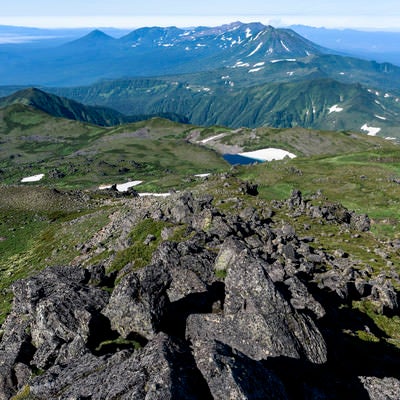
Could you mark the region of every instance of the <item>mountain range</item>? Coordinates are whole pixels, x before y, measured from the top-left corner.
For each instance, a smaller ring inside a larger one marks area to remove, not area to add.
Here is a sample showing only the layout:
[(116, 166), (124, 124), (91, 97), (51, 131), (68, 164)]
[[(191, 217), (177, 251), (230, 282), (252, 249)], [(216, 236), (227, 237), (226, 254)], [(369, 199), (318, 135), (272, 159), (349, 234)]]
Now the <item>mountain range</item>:
[[(212, 28), (144, 28), (116, 40), (99, 30), (46, 52), (39, 46), (23, 54), (2, 47), (5, 72), (26, 75), (0, 88), (0, 298), (0, 400), (44, 399), (227, 399), (337, 400), (347, 399), (398, 400), (400, 396), (400, 236), (399, 67), (371, 62), (329, 52), (292, 32), (254, 24), (234, 24)], [(28, 76), (41, 85), (24, 85)], [(247, 165), (238, 165), (237, 157), (246, 158)], [(50, 86), (51, 81), (72, 86)], [(122, 70), (130, 72), (126, 78), (119, 76)], [(98, 79), (115, 74), (118, 79)]]
[(163, 75), (173, 73), (184, 73), (218, 68), (235, 64), (241, 57), (251, 62), (260, 57), (270, 60), (282, 58), (305, 57), (312, 54), (320, 54), (328, 51), (302, 37), (291, 30), (277, 29), (257, 23), (245, 24), (239, 22), (213, 28), (199, 27), (189, 30), (172, 27), (166, 28), (140, 28), (118, 39), (96, 30), (77, 40), (50, 49), (37, 49), (20, 53), (7, 50), (0, 53), (0, 64), (1, 84), (54, 85), (90, 84), (98, 79), (140, 76)]
[[(151, 27), (138, 29), (118, 39), (96, 30), (78, 39), (46, 51), (41, 49), (16, 57), (20, 61), (11, 67), (14, 53), (1, 63), (2, 79), (10, 85), (0, 87), (0, 94), (8, 95), (19, 89), (15, 94), (0, 101), (2, 106), (16, 102), (31, 105), (54, 116), (60, 116), (105, 126), (131, 122), (154, 116), (159, 116), (200, 125), (222, 125), (234, 128), (268, 126), (287, 128), (299, 126), (306, 128), (333, 130), (350, 130), (397, 139), (400, 135), (397, 128), (400, 120), (400, 68), (390, 63), (378, 63), (341, 55), (311, 42), (289, 29), (277, 29), (257, 23), (245, 24), (238, 22), (217, 27), (199, 27), (188, 29)], [(40, 90), (24, 89), (24, 82), (36, 81)], [(97, 81), (88, 85), (76, 84)], [(7, 76), (12, 76), (13, 81), (8, 80)]]

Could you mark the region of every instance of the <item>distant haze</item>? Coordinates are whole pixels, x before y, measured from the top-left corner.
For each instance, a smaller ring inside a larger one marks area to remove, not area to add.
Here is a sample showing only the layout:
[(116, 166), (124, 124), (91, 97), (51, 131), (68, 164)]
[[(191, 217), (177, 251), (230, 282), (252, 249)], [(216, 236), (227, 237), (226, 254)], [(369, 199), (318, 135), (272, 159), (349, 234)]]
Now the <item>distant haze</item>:
[(382, 0), (378, 2), (370, 2), (363, 0), (338, 0), (331, 2), (308, 0), (283, 0), (276, 2), (261, 0), (242, 2), (230, 0), (204, 0), (197, 2), (147, 0), (143, 2), (133, 2), (129, 0), (89, 0), (85, 1), (73, 0), (58, 2), (51, 0), (14, 0), (1, 10), (0, 24), (5, 25), (57, 28), (66, 27), (105, 27), (134, 28), (144, 26), (169, 26), (173, 25), (183, 27), (203, 25), (212, 26), (239, 20), (246, 22), (256, 21), (275, 26), (285, 26), (297, 24), (331, 28), (347, 28), (393, 30), (400, 30), (400, 2), (396, 0)]

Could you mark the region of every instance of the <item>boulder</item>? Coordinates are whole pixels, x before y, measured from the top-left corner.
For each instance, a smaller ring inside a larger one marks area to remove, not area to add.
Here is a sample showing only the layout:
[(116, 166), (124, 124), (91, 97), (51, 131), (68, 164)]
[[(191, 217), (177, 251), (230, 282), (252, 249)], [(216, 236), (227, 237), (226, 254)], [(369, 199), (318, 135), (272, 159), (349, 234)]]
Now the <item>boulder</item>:
[(359, 378), (365, 389), (368, 393), (370, 400), (398, 400), (400, 397), (400, 382), (398, 379), (389, 377), (382, 378), (366, 376), (361, 376)]
[(167, 309), (169, 302), (167, 294), (167, 290), (171, 282), (171, 276), (162, 264), (152, 264), (136, 272), (131, 273), (125, 276), (115, 288), (108, 303), (103, 312), (110, 320), (112, 329), (116, 330), (122, 337), (126, 338), (131, 335), (139, 335), (147, 339), (152, 339), (158, 331), (164, 315)]
[(145, 400), (169, 399), (206, 400), (212, 399), (204, 380), (195, 365), (188, 346), (182, 341), (168, 337), (164, 333), (159, 333), (142, 349), (132, 352), (126, 350), (118, 352), (109, 357), (104, 356), (98, 357), (88, 354), (83, 356), (78, 360), (65, 366), (57, 366), (53, 367), (42, 375), (34, 379), (30, 386), (30, 392), (36, 400), (55, 399), (87, 399), (98, 400), (117, 399), (126, 400), (130, 399)]
[(223, 314), (190, 315), (187, 321), (186, 337), (195, 345), (198, 341), (211, 340), (217, 340), (241, 352), (254, 360), (259, 360), (282, 356), (307, 359), (313, 363), (324, 363), (327, 359), (327, 350), (325, 342), (320, 332), (310, 317), (295, 310), (293, 306), (285, 300), (282, 294), (278, 291), (261, 262), (243, 251), (229, 269), (225, 282), (225, 300)]
[(108, 293), (97, 288), (86, 285), (90, 278), (88, 271), (78, 267), (53, 267), (45, 270), (34, 277), (16, 282), (13, 287), (14, 297), (13, 308), (3, 326), (4, 332), (0, 347), (0, 362), (1, 366), (0, 379), (0, 399), (9, 399), (11, 393), (25, 384), (32, 366), (42, 369), (46, 369), (55, 363), (61, 362), (66, 363), (86, 353), (97, 334), (97, 328), (101, 310), (105, 305), (109, 297)]
[(234, 400), (259, 399), (271, 399), (282, 400), (288, 398), (286, 394), (285, 389), (281, 381), (259, 361), (252, 360), (239, 351), (234, 350), (229, 346), (217, 341), (212, 341), (204, 342), (200, 341), (195, 343), (193, 351), (196, 364), (205, 379), (213, 397), (216, 400), (221, 400), (230, 399)]

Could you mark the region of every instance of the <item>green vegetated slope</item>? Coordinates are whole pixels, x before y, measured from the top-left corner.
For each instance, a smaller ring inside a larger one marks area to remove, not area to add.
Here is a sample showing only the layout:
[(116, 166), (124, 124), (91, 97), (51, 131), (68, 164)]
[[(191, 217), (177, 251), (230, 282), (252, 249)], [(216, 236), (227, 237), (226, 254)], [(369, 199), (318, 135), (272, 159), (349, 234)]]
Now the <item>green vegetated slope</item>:
[(251, 127), (269, 126), (276, 127), (294, 127), (299, 126), (307, 128), (337, 130), (348, 129), (368, 133), (361, 128), (366, 126), (380, 128), (378, 135), (385, 137), (398, 137), (398, 128), (400, 121), (400, 109), (397, 94), (365, 88), (358, 83), (345, 83), (334, 79), (317, 77), (299, 80), (270, 83), (267, 77), (248, 87), (235, 86), (237, 81), (242, 82), (241, 77), (237, 80), (230, 76), (230, 72), (225, 70), (226, 76), (219, 75), (218, 82), (206, 82), (206, 75), (200, 79), (190, 76), (175, 77), (171, 79), (142, 79), (109, 81), (86, 87), (57, 90), (58, 94), (66, 96), (88, 104), (95, 103), (114, 108), (126, 114), (151, 114), (165, 112), (174, 112), (185, 117), (192, 123), (202, 125), (221, 125), (238, 128), (242, 126)]
[(103, 183), (121, 183), (127, 180), (145, 180), (149, 186), (154, 181), (159, 183), (180, 185), (182, 178), (205, 172), (215, 172), (226, 168), (227, 164), (216, 152), (206, 148), (191, 144), (186, 141), (186, 131), (192, 128), (188, 125), (175, 123), (169, 120), (157, 119), (109, 128), (101, 127), (61, 118), (56, 118), (18, 103), (0, 110), (0, 132), (2, 144), (0, 152), (1, 181), (10, 184), (18, 183), (23, 177), (44, 173), (45, 177), (41, 183), (64, 187), (95, 187)]
[(65, 118), (102, 126), (114, 126), (125, 123), (136, 122), (158, 116), (181, 122), (187, 122), (184, 118), (174, 113), (161, 113), (157, 115), (135, 115), (128, 116), (121, 113), (110, 108), (95, 106), (87, 106), (76, 101), (61, 97), (48, 93), (36, 88), (21, 89), (8, 96), (0, 98), (0, 107), (4, 107), (16, 104), (23, 104), (44, 112), (54, 117)]
[[(161, 190), (190, 188), (201, 194), (211, 194), (214, 198), (214, 204), (224, 210), (237, 211), (235, 207), (274, 207), (274, 201), (287, 198), (294, 188), (300, 189), (308, 199), (319, 193), (312, 201), (316, 204), (334, 203), (338, 202), (359, 213), (367, 213), (372, 220), (372, 232), (353, 237), (351, 232), (341, 232), (335, 224), (316, 224), (305, 216), (293, 217), (283, 209), (277, 210), (274, 220), (290, 222), (299, 235), (314, 235), (319, 247), (330, 253), (340, 249), (358, 259), (362, 267), (369, 265), (376, 274), (399, 262), (400, 255), (392, 253), (386, 261), (375, 254), (374, 249), (383, 245), (388, 240), (399, 238), (400, 154), (398, 146), (382, 139), (353, 133), (321, 132), (302, 129), (272, 129), (268, 128), (232, 130), (221, 127), (206, 128), (190, 126), (157, 119), (111, 129), (88, 126), (75, 122), (52, 118), (21, 106), (12, 106), (11, 111), (23, 113), (17, 118), (21, 125), (4, 125), (2, 138), (9, 139), (8, 146), (16, 145), (25, 131), (32, 135), (36, 126), (40, 128), (37, 134), (47, 126), (53, 130), (54, 139), (64, 140), (68, 135), (76, 147), (62, 159), (53, 155), (50, 151), (41, 149), (39, 159), (27, 151), (12, 160), (2, 159), (2, 177), (15, 168), (17, 172), (14, 177), (27, 171), (48, 173), (49, 169), (56, 168), (67, 175), (51, 178), (47, 176), (39, 183), (0, 186), (0, 277), (1, 287), (0, 322), (4, 319), (10, 307), (11, 296), (10, 285), (16, 279), (33, 274), (48, 265), (68, 265), (82, 262), (86, 247), (90, 249), (93, 237), (98, 238), (92, 243), (101, 243), (102, 232), (112, 228), (113, 216), (122, 214), (136, 203), (128, 197), (116, 197), (94, 191), (80, 190), (108, 180), (143, 177), (145, 189)], [(216, 151), (205, 148), (216, 146), (216, 140), (227, 146), (238, 146), (247, 150), (273, 146), (295, 152), (299, 158), (230, 169), (220, 158)], [(145, 238), (141, 231), (154, 235), (156, 241), (144, 250), (150, 252), (162, 239), (159, 232), (166, 226), (152, 226), (149, 221), (131, 232), (141, 238), (125, 250), (104, 251), (100, 249), (85, 261), (86, 265), (104, 262), (112, 268), (120, 267), (141, 252), (140, 244)], [(399, 336), (396, 321), (376, 314), (365, 304), (355, 304), (373, 318), (379, 320), (384, 329), (395, 326), (389, 336), (396, 342)], [(240, 190), (242, 180), (249, 180), (258, 184), (259, 196), (250, 196)], [(192, 174), (201, 171), (215, 172), (203, 183), (193, 180)], [(225, 135), (202, 145), (198, 141), (221, 134)], [(30, 144), (32, 149), (40, 149), (44, 142), (39, 140)], [(118, 171), (126, 162), (132, 162), (130, 171)], [(47, 187), (74, 187), (73, 191), (56, 190)], [(10, 109), (2, 109), (3, 121), (10, 117), (7, 113)], [(71, 169), (70, 176), (65, 168), (68, 164)], [(16, 183), (10, 174), (8, 182)], [(183, 230), (179, 240), (184, 240)]]
[(235, 130), (231, 130), (221, 127), (215, 128), (197, 130), (200, 132), (197, 140), (212, 139), (206, 142), (205, 146), (217, 149), (225, 148), (239, 148), (243, 151), (252, 151), (271, 147), (283, 149), (293, 153), (297, 156), (327, 155), (330, 154), (334, 155), (352, 152), (359, 152), (377, 149), (394, 150), (399, 148), (396, 144), (378, 137), (375, 137), (350, 131), (328, 131), (305, 129), (300, 127), (294, 128), (271, 128), (267, 127), (251, 129), (247, 128), (242, 128)]
[(262, 164), (249, 168), (241, 167), (238, 176), (244, 179), (250, 179), (258, 184), (262, 196), (270, 200), (287, 198), (293, 188), (299, 188), (307, 195), (321, 191), (330, 201), (339, 203), (356, 212), (368, 214), (372, 220), (372, 230), (380, 235), (391, 237), (399, 237), (400, 209), (399, 199), (400, 189), (400, 153), (398, 148), (381, 147), (377, 146), (374, 150), (343, 154), (332, 156), (315, 156)]

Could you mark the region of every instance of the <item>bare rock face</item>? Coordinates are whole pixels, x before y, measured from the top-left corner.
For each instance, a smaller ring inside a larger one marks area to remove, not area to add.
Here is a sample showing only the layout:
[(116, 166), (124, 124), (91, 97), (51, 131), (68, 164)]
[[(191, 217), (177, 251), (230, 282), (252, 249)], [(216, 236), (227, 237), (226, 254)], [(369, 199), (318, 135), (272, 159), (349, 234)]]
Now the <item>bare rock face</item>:
[(367, 377), (363, 376), (359, 378), (364, 387), (368, 393), (370, 400), (396, 400), (400, 398), (400, 381), (395, 378), (385, 378), (381, 379), (376, 377)]
[[(13, 310), (3, 326), (4, 333), (0, 348), (0, 355), (2, 387), (1, 399), (9, 398), (8, 395), (25, 383), (32, 365), (43, 370), (55, 362), (68, 362), (72, 359), (87, 352), (92, 333), (95, 329), (101, 310), (105, 305), (108, 299), (108, 294), (97, 288), (86, 286), (89, 276), (84, 269), (76, 267), (57, 267), (46, 269), (35, 277), (29, 279), (16, 282), (14, 286), (14, 301)], [(23, 364), (28, 370), (23, 374)], [(11, 379), (14, 375), (20, 378)]]
[[(400, 398), (397, 354), (384, 343), (362, 343), (348, 334), (364, 330), (379, 335), (376, 329), (348, 306), (354, 300), (367, 299), (382, 313), (396, 314), (399, 307), (397, 287), (386, 273), (372, 277), (367, 270), (360, 270), (348, 254), (338, 250), (330, 254), (318, 245), (318, 238), (297, 236), (295, 228), (285, 221), (273, 220), (273, 212), (249, 207), (230, 215), (214, 209), (209, 196), (196, 197), (189, 193), (184, 193), (159, 207), (154, 201), (148, 210), (143, 202), (127, 225), (122, 225), (124, 234), (115, 244), (114, 250), (124, 250), (129, 243), (127, 234), (135, 221), (148, 214), (169, 223), (149, 265), (137, 271), (123, 269), (115, 282), (115, 275), (106, 273), (105, 263), (87, 267), (55, 267), (46, 269), (34, 277), (15, 283), (13, 308), (2, 328), (0, 347), (0, 400), (9, 400), (20, 390), (29, 388), (32, 399), (105, 399), (222, 399), (342, 399), (344, 393), (354, 393), (353, 398), (396, 399)], [(312, 206), (295, 190), (288, 201), (277, 205), (295, 216), (307, 215), (324, 224), (338, 224), (345, 229), (367, 230), (369, 220), (335, 204)], [(170, 241), (175, 224), (184, 225), (188, 236), (179, 242)], [(148, 235), (142, 246), (148, 246), (155, 236)], [(111, 295), (100, 287), (112, 289)]]
[(199, 315), (191, 315), (188, 320), (187, 327), (187, 337), (193, 342), (214, 339), (240, 351), (247, 356), (255, 360), (261, 360), (270, 357), (284, 356), (298, 359), (303, 358), (307, 359), (313, 363), (324, 363), (327, 359), (327, 349), (323, 338), (312, 319), (296, 311), (277, 289), (260, 262), (243, 251), (230, 266), (225, 282), (225, 301), (223, 314)]
[(209, 341), (203, 342), (199, 341), (195, 343), (193, 351), (197, 366), (205, 378), (212, 394), (213, 398), (218, 400), (231, 399), (237, 400), (254, 399), (270, 399), (283, 400), (288, 398), (284, 387), (281, 381), (259, 361), (252, 360), (241, 353), (232, 349), (228, 346), (217, 341)]
[(112, 328), (116, 330), (122, 337), (126, 338), (132, 334), (136, 334), (148, 339), (152, 339), (158, 331), (164, 314), (169, 301), (166, 293), (171, 281), (170, 275), (162, 265), (154, 264), (135, 272), (125, 276), (115, 288), (108, 304), (103, 313), (110, 319)]
[(109, 357), (98, 357), (88, 354), (65, 366), (56, 366), (51, 368), (48, 373), (33, 380), (30, 390), (35, 399), (87, 399), (98, 400), (119, 399), (123, 400), (134, 399), (152, 399), (170, 399), (205, 400), (212, 399), (207, 386), (195, 365), (188, 346), (179, 339), (173, 339), (161, 333), (156, 335), (144, 348), (132, 353), (128, 351), (120, 351)]

